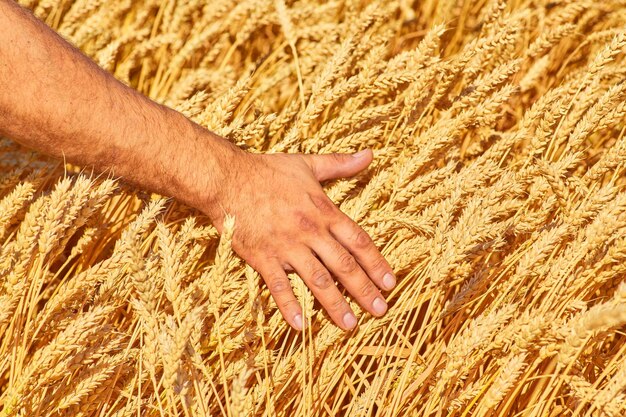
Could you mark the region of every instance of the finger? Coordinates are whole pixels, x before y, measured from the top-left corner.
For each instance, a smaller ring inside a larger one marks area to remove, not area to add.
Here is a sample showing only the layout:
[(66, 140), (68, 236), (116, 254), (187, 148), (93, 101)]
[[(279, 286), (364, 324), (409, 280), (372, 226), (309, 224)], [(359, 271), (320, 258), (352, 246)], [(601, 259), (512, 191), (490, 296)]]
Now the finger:
[(370, 237), (359, 225), (346, 215), (343, 220), (333, 224), (330, 227), (331, 232), (337, 241), (344, 247), (349, 250), (367, 274), (381, 289), (390, 290), (394, 288), (396, 283), (396, 279), (392, 269), (389, 264), (379, 251)]
[(269, 261), (258, 267), (258, 271), (262, 276), (280, 311), (285, 320), (295, 329), (299, 331), (303, 329), (302, 309), (297, 299), (294, 294), (289, 280), (283, 268), (278, 262)]
[(376, 286), (363, 270), (353, 255), (349, 252), (336, 240), (329, 236), (327, 239), (315, 241), (311, 246), (332, 274), (334, 274), (343, 285), (363, 308), (375, 316), (381, 316), (387, 311), (387, 305)]
[(373, 154), (371, 150), (367, 149), (353, 154), (333, 153), (329, 154), (311, 155), (304, 155), (307, 162), (311, 168), (317, 180), (321, 182), (326, 180), (339, 178), (352, 177), (369, 166), (373, 158)]
[(349, 305), (335, 285), (331, 275), (321, 262), (309, 251), (303, 251), (295, 256), (289, 262), (313, 293), (315, 297), (322, 305), (336, 324), (345, 330), (350, 330), (356, 326), (357, 320)]

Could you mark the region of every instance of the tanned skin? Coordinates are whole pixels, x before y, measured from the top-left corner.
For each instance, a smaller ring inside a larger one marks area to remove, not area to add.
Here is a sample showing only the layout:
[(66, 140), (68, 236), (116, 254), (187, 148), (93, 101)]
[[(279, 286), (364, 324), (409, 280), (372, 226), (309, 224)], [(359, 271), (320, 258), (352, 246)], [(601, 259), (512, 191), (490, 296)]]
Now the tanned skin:
[(118, 81), (24, 9), (10, 0), (0, 0), (0, 134), (39, 151), (100, 172), (110, 172), (142, 188), (173, 197), (205, 213), (220, 232), (226, 213), (236, 217), (232, 248), (249, 264), (261, 274), (286, 321), (296, 329), (302, 329), (302, 312), (285, 271), (295, 271), (305, 282), (336, 324), (346, 330), (354, 328), (358, 320), (334, 283), (335, 277), (366, 310), (377, 317), (383, 315), (388, 308), (379, 289), (390, 290), (396, 285), (393, 271), (367, 234), (353, 221), (336, 207), (323, 191), (320, 181), (353, 176), (367, 167), (374, 157), (369, 149), (356, 154), (305, 155), (301, 154), (252, 154), (238, 148), (228, 141), (192, 122), (176, 111), (156, 103)]

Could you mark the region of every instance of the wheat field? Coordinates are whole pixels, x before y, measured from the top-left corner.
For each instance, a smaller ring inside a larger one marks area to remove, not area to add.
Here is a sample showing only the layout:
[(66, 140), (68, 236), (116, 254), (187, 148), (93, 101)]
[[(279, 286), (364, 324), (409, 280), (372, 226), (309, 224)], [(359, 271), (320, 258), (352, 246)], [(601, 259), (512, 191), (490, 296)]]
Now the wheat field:
[(355, 178), (325, 184), (326, 193), (370, 234), (397, 273), (398, 285), (388, 296), (389, 311), (376, 320), (350, 301), (360, 320), (357, 329), (347, 333), (334, 326), (296, 274), (289, 275), (305, 313), (306, 331), (298, 333), (286, 324), (259, 275), (234, 254), (229, 243), (237, 221), (227, 220), (222, 237), (201, 213), (167, 198), (24, 149), (7, 138), (0, 141), (0, 416), (586, 416), (626, 416), (626, 159), (626, 3), (622, 0), (379, 0), (138, 0), (19, 0), (26, 7), (123, 82), (253, 152), (350, 152), (369, 147), (376, 156), (369, 169)]

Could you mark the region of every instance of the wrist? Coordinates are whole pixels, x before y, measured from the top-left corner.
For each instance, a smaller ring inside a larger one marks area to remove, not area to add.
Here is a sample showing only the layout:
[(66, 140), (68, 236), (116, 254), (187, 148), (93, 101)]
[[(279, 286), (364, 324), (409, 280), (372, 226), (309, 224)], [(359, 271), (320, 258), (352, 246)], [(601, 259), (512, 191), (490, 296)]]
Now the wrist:
[(226, 139), (196, 124), (179, 113), (173, 111), (173, 117), (178, 118), (179, 122), (183, 127), (180, 133), (180, 146), (174, 149), (174, 157), (167, 161), (167, 170), (171, 175), (168, 187), (167, 194), (187, 204), (200, 210), (210, 217), (214, 223), (219, 222), (223, 215), (222, 203), (228, 190), (228, 185), (232, 180), (242, 162), (250, 155)]

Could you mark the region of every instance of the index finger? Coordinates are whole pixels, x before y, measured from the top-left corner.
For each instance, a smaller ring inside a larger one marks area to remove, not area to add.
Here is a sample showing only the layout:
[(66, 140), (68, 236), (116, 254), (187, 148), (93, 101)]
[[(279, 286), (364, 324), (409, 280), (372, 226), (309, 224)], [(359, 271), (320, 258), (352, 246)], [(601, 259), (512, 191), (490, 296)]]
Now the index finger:
[(330, 230), (336, 240), (349, 250), (373, 282), (380, 288), (386, 290), (390, 290), (394, 288), (396, 283), (396, 278), (390, 265), (377, 248), (369, 235), (354, 221), (344, 214), (342, 219), (330, 226)]

